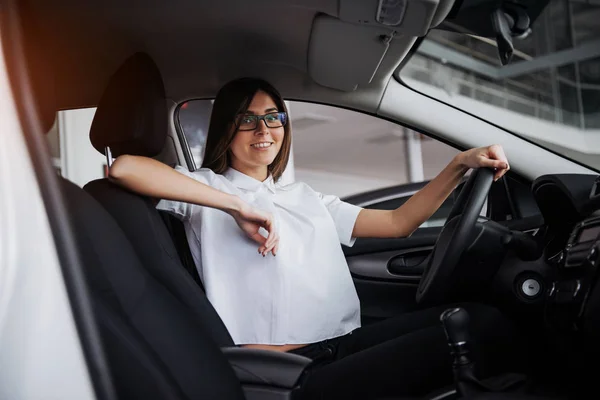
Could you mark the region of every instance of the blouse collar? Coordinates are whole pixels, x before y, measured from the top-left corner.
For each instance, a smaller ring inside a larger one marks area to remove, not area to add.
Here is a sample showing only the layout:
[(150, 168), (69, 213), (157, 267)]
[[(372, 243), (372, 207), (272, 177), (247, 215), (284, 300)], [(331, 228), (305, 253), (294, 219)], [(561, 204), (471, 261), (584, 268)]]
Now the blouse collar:
[(243, 189), (249, 191), (256, 192), (262, 187), (264, 187), (270, 191), (270, 192), (275, 193), (275, 183), (271, 174), (269, 174), (268, 178), (264, 181), (260, 181), (243, 173), (232, 168), (228, 168), (223, 175), (238, 188)]

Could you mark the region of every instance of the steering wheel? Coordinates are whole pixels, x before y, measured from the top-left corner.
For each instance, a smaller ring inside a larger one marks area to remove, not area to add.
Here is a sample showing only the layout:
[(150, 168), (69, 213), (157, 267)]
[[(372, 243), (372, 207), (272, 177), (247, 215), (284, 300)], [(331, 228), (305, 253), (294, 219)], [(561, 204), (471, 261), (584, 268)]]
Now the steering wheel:
[(452, 208), (432, 251), (431, 255), (426, 260), (427, 264), (417, 290), (416, 299), (418, 303), (429, 303), (442, 300), (447, 292), (451, 284), (451, 277), (463, 253), (474, 240), (475, 225), (485, 202), (494, 177), (494, 170), (487, 168), (480, 168), (473, 171), (465, 184)]

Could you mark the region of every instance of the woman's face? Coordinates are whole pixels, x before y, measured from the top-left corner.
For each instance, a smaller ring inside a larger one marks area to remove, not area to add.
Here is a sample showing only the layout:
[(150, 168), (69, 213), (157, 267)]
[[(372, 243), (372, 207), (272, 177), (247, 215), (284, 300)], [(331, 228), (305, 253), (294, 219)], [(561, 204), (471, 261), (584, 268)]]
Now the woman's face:
[[(281, 148), (284, 137), (284, 126), (273, 128), (267, 126), (264, 120), (258, 120), (255, 128), (250, 130), (241, 130), (237, 128), (238, 126), (243, 129), (244, 125), (251, 126), (249, 118), (244, 119), (244, 117), (253, 116), (261, 116), (272, 113), (280, 112), (285, 110), (279, 110), (271, 97), (266, 93), (262, 91), (258, 91), (253, 98), (245, 114), (237, 117), (234, 129), (238, 129), (230, 146), (231, 162), (231, 167), (241, 172), (259, 179), (266, 179), (267, 175), (267, 168), (274, 160)], [(272, 126), (278, 125), (277, 121), (268, 123)]]

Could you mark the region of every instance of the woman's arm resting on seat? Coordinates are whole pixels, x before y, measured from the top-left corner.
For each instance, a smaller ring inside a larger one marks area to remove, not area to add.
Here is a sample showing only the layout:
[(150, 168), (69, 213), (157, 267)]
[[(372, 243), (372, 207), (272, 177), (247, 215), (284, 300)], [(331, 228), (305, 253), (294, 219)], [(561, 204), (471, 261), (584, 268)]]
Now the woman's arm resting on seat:
[(222, 192), (195, 180), (152, 158), (138, 156), (122, 155), (116, 159), (110, 169), (109, 180), (136, 193), (155, 198), (185, 202), (218, 209), (227, 212), (238, 210), (241, 206), (241, 200), (236, 196)]
[[(273, 217), (267, 213), (250, 206), (237, 196), (220, 191), (187, 176), (156, 160), (146, 157), (127, 155), (122, 155), (116, 159), (110, 169), (109, 180), (114, 183), (140, 194), (156, 198), (185, 202), (218, 209), (231, 215), (243, 231), (252, 239), (261, 245), (258, 251), (264, 255), (272, 250), (275, 255), (277, 249), (278, 237), (273, 221)], [(269, 233), (266, 239), (258, 233), (260, 227), (264, 227)]]
[(495, 181), (508, 172), (509, 166), (501, 146), (493, 144), (493, 146), (471, 149), (459, 154), (430, 182), (400, 207), (394, 210), (387, 210), (365, 209), (361, 210), (355, 223), (352, 237), (376, 237), (383, 238), (406, 237), (416, 230), (419, 226), (430, 218), (452, 192), (466, 172), (471, 168), (477, 168), (481, 167), (496, 168)]

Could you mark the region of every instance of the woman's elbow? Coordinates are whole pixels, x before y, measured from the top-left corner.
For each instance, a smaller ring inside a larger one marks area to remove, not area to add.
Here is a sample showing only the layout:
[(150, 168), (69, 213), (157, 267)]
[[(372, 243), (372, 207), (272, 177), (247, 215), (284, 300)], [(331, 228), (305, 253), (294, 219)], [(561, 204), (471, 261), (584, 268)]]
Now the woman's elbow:
[(411, 236), (413, 234), (414, 230), (400, 230), (396, 231), (393, 237), (399, 239), (407, 238)]
[(398, 238), (407, 238), (411, 236), (418, 228), (418, 226), (413, 226), (412, 223), (409, 227), (407, 224), (397, 224), (396, 227), (395, 237)]
[(132, 168), (132, 156), (128, 155), (122, 155), (115, 159), (109, 170), (108, 179), (113, 182), (118, 182), (122, 180), (124, 176), (131, 172)]
[(404, 231), (401, 236), (401, 238), (407, 238), (411, 237), (416, 230), (417, 229), (413, 229), (413, 230)]

